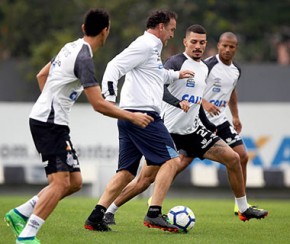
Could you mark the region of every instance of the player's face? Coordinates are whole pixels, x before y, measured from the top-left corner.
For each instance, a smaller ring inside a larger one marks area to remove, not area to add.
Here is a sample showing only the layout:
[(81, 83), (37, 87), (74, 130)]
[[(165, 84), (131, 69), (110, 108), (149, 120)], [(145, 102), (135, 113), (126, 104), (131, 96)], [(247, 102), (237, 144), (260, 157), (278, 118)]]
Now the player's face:
[(217, 45), (219, 56), (219, 57), (223, 63), (227, 64), (231, 64), (233, 58), (237, 50), (238, 46), (237, 40), (232, 38), (228, 38), (224, 37), (226, 38), (221, 39)]
[(174, 33), (176, 29), (176, 21), (175, 19), (171, 19), (169, 23), (166, 25), (165, 25), (161, 23), (160, 26), (161, 30), (160, 35), (160, 39), (162, 42), (164, 46), (166, 46), (168, 42), (168, 40), (174, 37)]
[(207, 42), (206, 39), (206, 34), (200, 34), (192, 32), (191, 32), (187, 34), (183, 41), (185, 48), (185, 53), (193, 59), (197, 61), (199, 61), (201, 58), (205, 50)]

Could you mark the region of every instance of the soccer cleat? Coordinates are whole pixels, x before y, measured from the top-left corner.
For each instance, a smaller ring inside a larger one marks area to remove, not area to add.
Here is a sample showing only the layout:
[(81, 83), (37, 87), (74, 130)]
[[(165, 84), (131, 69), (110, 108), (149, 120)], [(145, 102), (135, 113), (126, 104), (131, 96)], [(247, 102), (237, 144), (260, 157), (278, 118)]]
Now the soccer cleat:
[(234, 210), (234, 214), (237, 215), (238, 215), (238, 211), (239, 211), (238, 207), (235, 203)]
[(35, 237), (22, 238), (18, 237), (16, 240), (16, 244), (40, 244), (40, 241)]
[(16, 209), (12, 209), (12, 210), (5, 214), (4, 219), (4, 220), (16, 236), (17, 237), (18, 237), (20, 233), (21, 233), (25, 226), (28, 219), (19, 213)]
[(109, 212), (106, 212), (104, 215), (103, 219), (106, 224), (109, 225), (116, 225), (115, 218), (114, 219), (114, 214)]
[[(238, 205), (235, 204), (234, 209), (234, 215), (238, 216), (239, 208), (238, 210)], [(254, 205), (248, 205), (248, 206), (253, 208), (258, 209), (258, 206)], [(261, 209), (259, 210), (264, 210), (262, 209)]]
[(252, 218), (259, 219), (266, 217), (268, 215), (268, 211), (266, 210), (259, 209), (251, 207), (249, 207), (246, 211), (242, 213), (238, 212), (238, 217), (239, 215), (240, 220), (244, 221), (252, 219)]
[(111, 228), (106, 224), (104, 220), (102, 220), (99, 222), (93, 222), (88, 219), (85, 222), (84, 228), (90, 230), (95, 231), (99, 231), (104, 232), (111, 231)]
[(154, 218), (151, 218), (146, 215), (144, 219), (144, 226), (146, 226), (149, 228), (156, 228), (160, 229), (164, 231), (175, 232), (181, 232), (181, 230), (176, 226), (171, 224), (168, 219), (167, 215), (163, 215), (159, 214), (158, 217)]

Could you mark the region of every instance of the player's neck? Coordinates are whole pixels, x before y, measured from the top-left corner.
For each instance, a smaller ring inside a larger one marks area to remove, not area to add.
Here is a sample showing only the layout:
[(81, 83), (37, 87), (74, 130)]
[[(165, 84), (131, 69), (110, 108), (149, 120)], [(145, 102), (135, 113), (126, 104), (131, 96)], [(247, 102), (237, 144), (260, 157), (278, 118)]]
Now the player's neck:
[(227, 60), (223, 59), (219, 54), (219, 58), (222, 63), (229, 66), (230, 65), (232, 64), (232, 60), (230, 59), (231, 60)]

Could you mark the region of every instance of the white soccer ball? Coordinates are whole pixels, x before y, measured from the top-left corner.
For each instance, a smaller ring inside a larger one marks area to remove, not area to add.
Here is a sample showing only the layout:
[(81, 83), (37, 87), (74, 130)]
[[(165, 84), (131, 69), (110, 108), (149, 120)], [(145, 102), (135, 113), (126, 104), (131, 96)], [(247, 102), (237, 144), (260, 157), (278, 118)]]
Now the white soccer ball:
[(185, 206), (176, 206), (172, 208), (171, 208), (168, 213), (167, 215), (170, 222), (172, 224), (180, 228), (182, 231), (187, 232), (193, 228), (195, 224), (195, 216), (192, 210), (189, 208)]

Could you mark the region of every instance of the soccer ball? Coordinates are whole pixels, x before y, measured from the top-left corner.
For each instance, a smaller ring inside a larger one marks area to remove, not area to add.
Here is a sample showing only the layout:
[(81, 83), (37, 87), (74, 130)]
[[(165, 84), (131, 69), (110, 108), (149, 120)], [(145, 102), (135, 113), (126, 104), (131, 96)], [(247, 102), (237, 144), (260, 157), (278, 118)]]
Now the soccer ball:
[(195, 216), (192, 210), (189, 208), (185, 206), (176, 206), (172, 208), (169, 211), (167, 215), (170, 223), (176, 226), (186, 233), (187, 232), (193, 228), (195, 224)]

